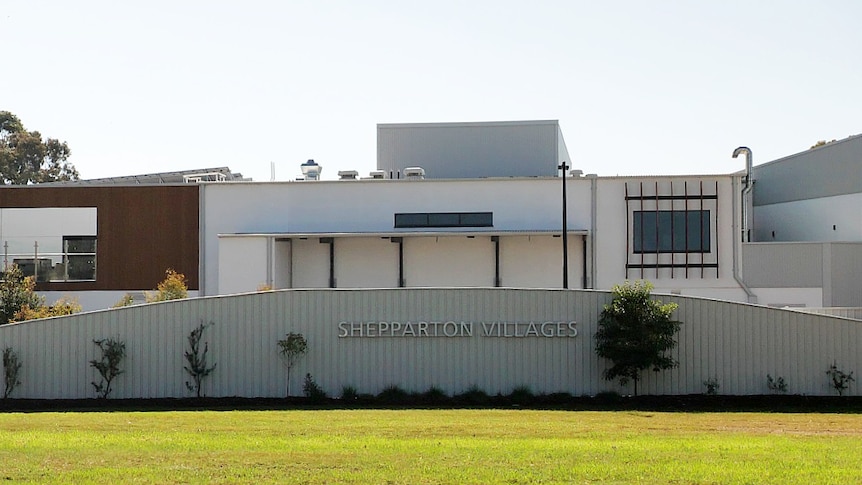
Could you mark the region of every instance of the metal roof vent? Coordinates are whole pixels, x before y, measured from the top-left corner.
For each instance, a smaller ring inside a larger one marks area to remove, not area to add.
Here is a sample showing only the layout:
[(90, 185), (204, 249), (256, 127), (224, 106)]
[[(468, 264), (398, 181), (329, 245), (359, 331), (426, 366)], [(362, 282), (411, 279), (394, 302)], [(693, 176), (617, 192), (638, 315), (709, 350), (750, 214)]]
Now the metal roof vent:
[(345, 171), (338, 171), (339, 180), (356, 180), (358, 176), (358, 171), (352, 170), (347, 170)]
[(371, 179), (385, 179), (386, 177), (386, 172), (381, 170), (376, 170), (378, 171), (371, 171), (369, 175)]
[(408, 167), (403, 170), (405, 178), (409, 180), (425, 180), (425, 170), (420, 167)]
[(309, 160), (301, 165), (301, 170), (303, 174), (305, 180), (319, 180), (322, 167), (316, 163), (315, 163), (313, 159), (309, 159)]

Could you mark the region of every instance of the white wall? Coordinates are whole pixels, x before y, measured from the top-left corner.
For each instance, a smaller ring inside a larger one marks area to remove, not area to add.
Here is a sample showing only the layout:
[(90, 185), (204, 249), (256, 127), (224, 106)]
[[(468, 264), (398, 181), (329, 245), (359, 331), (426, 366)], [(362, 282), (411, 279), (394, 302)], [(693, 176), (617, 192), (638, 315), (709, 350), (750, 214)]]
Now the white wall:
[[(202, 184), (203, 209), (202, 218), (203, 245), (201, 249), (203, 293), (210, 295), (222, 293), (218, 286), (218, 235), (248, 233), (316, 233), (327, 232), (386, 233), (397, 232), (394, 227), (394, 213), (399, 212), (436, 212), (493, 211), (495, 231), (527, 230), (548, 231), (561, 229), (561, 180), (557, 178), (537, 179), (436, 180), (414, 181), (340, 181)], [(587, 230), (590, 226), (590, 182), (586, 179), (569, 179), (568, 186), (569, 216), (568, 226), (570, 230)]]
[[(562, 238), (549, 235), (535, 235), (533, 236), (501, 236), (500, 241), (501, 267), (501, 284), (505, 287), (541, 288), (560, 288), (562, 284)], [(583, 237), (570, 234), (568, 241), (569, 288), (581, 288), (583, 283)]]
[(398, 245), (380, 237), (346, 237), (335, 239), (335, 274), (337, 288), (391, 288), (398, 287)]
[(291, 279), (293, 288), (329, 288), (329, 244), (321, 243), (319, 238), (312, 237), (305, 239), (292, 239), (291, 264)]
[[(327, 393), (338, 396), (343, 386), (355, 386), (359, 392), (377, 393), (393, 384), (410, 391), (423, 391), (436, 385), (449, 394), (465, 391), (474, 385), (492, 394), (527, 385), (536, 394), (564, 391), (577, 395), (613, 390), (629, 394), (632, 389), (601, 378), (607, 362), (596, 357), (593, 338), (602, 306), (610, 301), (609, 293), (577, 290), (521, 290), (488, 288), (480, 289), (288, 290), (167, 302), (0, 326), (0, 348), (12, 347), (23, 361), (21, 384), (13, 398), (53, 399), (94, 397), (91, 383), (97, 375), (87, 362), (98, 357), (93, 339), (111, 337), (125, 341), (127, 354), (111, 398), (188, 397), (183, 355), (189, 332), (203, 322), (212, 322), (203, 335), (209, 346), (208, 360), (218, 367), (203, 383), (205, 396), (277, 397), (285, 395), (284, 372), (275, 342), (289, 331), (302, 333), (308, 341), (308, 353), (294, 368), (292, 388), (299, 392), (303, 375), (310, 372)], [(678, 297), (661, 297), (681, 305), (673, 316), (683, 322), (672, 356), (681, 363), (677, 369), (655, 373), (645, 370), (640, 388), (642, 394), (695, 394), (704, 392), (703, 380), (717, 377), (722, 394), (767, 394), (766, 374), (785, 377), (792, 395), (834, 395), (824, 371), (834, 361), (846, 372), (862, 370), (862, 322), (753, 305)], [(456, 337), (339, 337), (339, 322), (413, 322), (446, 321), (473, 322), (474, 334)], [(481, 334), (481, 322), (576, 322), (576, 337), (496, 337)], [(854, 383), (848, 394), (862, 396), (862, 385)]]
[(224, 294), (240, 293), (254, 291), (260, 286), (269, 284), (268, 277), (268, 250), (267, 237), (224, 237), (219, 239), (219, 286)]
[(494, 287), (495, 268), (493, 244), (489, 237), (468, 238), (463, 236), (456, 237), (412, 237), (404, 239), (405, 265), (404, 272), (406, 287)]

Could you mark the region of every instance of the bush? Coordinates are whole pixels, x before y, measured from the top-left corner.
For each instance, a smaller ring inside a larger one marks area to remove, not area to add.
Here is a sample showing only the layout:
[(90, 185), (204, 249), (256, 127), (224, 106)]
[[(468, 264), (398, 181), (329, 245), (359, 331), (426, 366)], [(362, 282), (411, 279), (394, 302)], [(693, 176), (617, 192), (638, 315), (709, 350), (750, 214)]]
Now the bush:
[(447, 400), (449, 396), (440, 388), (435, 386), (431, 386), (431, 387), (420, 395), (420, 398), (424, 401), (430, 403), (439, 403), (443, 402)]
[(345, 386), (342, 388), (341, 399), (344, 401), (356, 401), (359, 396), (358, 392), (356, 388), (352, 386)]
[(307, 398), (313, 402), (321, 402), (327, 398), (325, 391), (317, 384), (310, 373), (307, 373), (304, 380), (303, 387), (303, 392), (306, 398)]
[(172, 269), (167, 269), (165, 273), (166, 275), (165, 279), (159, 283), (155, 292), (145, 292), (145, 298), (147, 303), (184, 299), (188, 297), (188, 291), (185, 277), (183, 273), (178, 273)]
[(533, 401), (535, 397), (531, 389), (527, 386), (520, 386), (513, 389), (513, 390), (508, 397), (512, 402), (516, 404), (523, 405), (529, 404)]
[(454, 396), (455, 400), (466, 404), (477, 405), (482, 405), (490, 403), (490, 398), (487, 393), (482, 390), (475, 385), (464, 392)]
[(410, 394), (396, 385), (390, 385), (384, 389), (377, 395), (377, 399), (384, 403), (393, 404), (399, 404), (407, 402), (410, 398)]
[(774, 379), (770, 374), (767, 374), (767, 386), (770, 391), (774, 392), (783, 393), (787, 393), (787, 385), (783, 377), (780, 376)]
[(28, 305), (23, 306), (14, 316), (14, 321), (23, 321), (60, 316), (70, 315), (81, 311), (82, 308), (75, 298), (62, 297), (51, 306), (40, 305), (32, 308)]
[(120, 308), (134, 305), (134, 299), (132, 295), (127, 292), (119, 301), (112, 306), (112, 308)]
[(31, 277), (25, 277), (20, 269), (17, 265), (13, 264), (3, 271), (0, 280), (0, 324), (5, 324), (15, 321), (15, 316), (25, 307), (31, 308), (35, 309), (43, 305), (43, 299), (34, 292), (35, 286), (35, 280)]
[(703, 384), (706, 388), (706, 395), (717, 395), (720, 387), (720, 380), (716, 377), (711, 377), (704, 381), (703, 380)]

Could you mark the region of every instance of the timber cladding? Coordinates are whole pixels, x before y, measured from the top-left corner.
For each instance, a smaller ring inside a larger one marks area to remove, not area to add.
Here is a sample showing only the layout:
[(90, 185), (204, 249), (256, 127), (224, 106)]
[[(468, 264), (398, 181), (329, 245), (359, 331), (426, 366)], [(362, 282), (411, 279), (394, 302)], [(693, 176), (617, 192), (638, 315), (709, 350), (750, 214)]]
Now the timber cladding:
[(199, 246), (199, 186), (195, 185), (88, 186), (17, 186), (0, 188), (0, 208), (93, 207), (97, 208), (97, 269), (96, 282), (43, 282), (36, 285), (39, 291), (135, 290), (153, 289), (164, 279), (166, 269), (171, 268), (185, 275), (189, 290), (198, 290)]

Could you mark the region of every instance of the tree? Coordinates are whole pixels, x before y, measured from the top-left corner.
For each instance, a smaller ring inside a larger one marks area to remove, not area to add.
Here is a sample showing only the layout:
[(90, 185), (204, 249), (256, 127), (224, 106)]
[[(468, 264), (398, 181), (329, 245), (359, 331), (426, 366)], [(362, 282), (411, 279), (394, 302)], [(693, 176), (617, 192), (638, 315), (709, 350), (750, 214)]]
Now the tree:
[(596, 336), (596, 352), (598, 356), (612, 361), (614, 365), (603, 372), (606, 380), (619, 379), (621, 385), (625, 385), (630, 380), (634, 380), (634, 394), (637, 395), (638, 385), (641, 371), (650, 367), (656, 372), (676, 367), (679, 363), (665, 354), (677, 345), (674, 336), (679, 330), (681, 323), (670, 318), (679, 305), (673, 303), (663, 304), (659, 301), (652, 300), (650, 296), (652, 286), (649, 282), (638, 281), (633, 283), (627, 282), (623, 285), (615, 285), (612, 290), (613, 300), (610, 305), (605, 305), (600, 317)]
[(146, 292), (145, 296), (146, 302), (150, 303), (180, 299), (184, 299), (188, 297), (188, 290), (184, 274), (178, 273), (172, 269), (166, 269), (166, 277), (163, 281), (159, 283), (155, 292)]
[(25, 277), (19, 267), (13, 264), (3, 271), (0, 281), (0, 324), (6, 324), (18, 320), (17, 315), (24, 309), (35, 309), (41, 307), (43, 303), (42, 299), (34, 292), (35, 286), (35, 281), (30, 277)]
[(106, 339), (93, 340), (93, 343), (98, 346), (102, 354), (100, 360), (91, 360), (89, 365), (98, 371), (101, 377), (101, 381), (97, 384), (95, 381), (91, 382), (99, 398), (107, 399), (112, 390), (112, 381), (118, 376), (124, 373), (120, 365), (125, 356), (125, 342), (108, 338)]
[(67, 161), (71, 153), (67, 144), (52, 138), (44, 140), (38, 131), (27, 131), (19, 119), (9, 111), (0, 111), (0, 184), (27, 185), (47, 182), (75, 180), (79, 179), (79, 175), (74, 165)]
[(300, 356), (304, 355), (307, 351), (307, 342), (301, 333), (291, 333), (286, 334), (286, 339), (277, 340), (277, 344), (279, 348), (279, 353), (287, 369), (287, 397), (290, 397), (290, 376), (291, 370)]
[(198, 327), (191, 332), (187, 338), (189, 345), (189, 349), (183, 353), (188, 365), (183, 368), (192, 378), (192, 382), (186, 381), (186, 386), (191, 392), (195, 392), (197, 398), (201, 398), (201, 390), (202, 382), (216, 367), (216, 363), (209, 367), (207, 362), (208, 346), (208, 342), (204, 342), (203, 349), (200, 345), (206, 327), (214, 324), (211, 322), (207, 325), (202, 322)]

